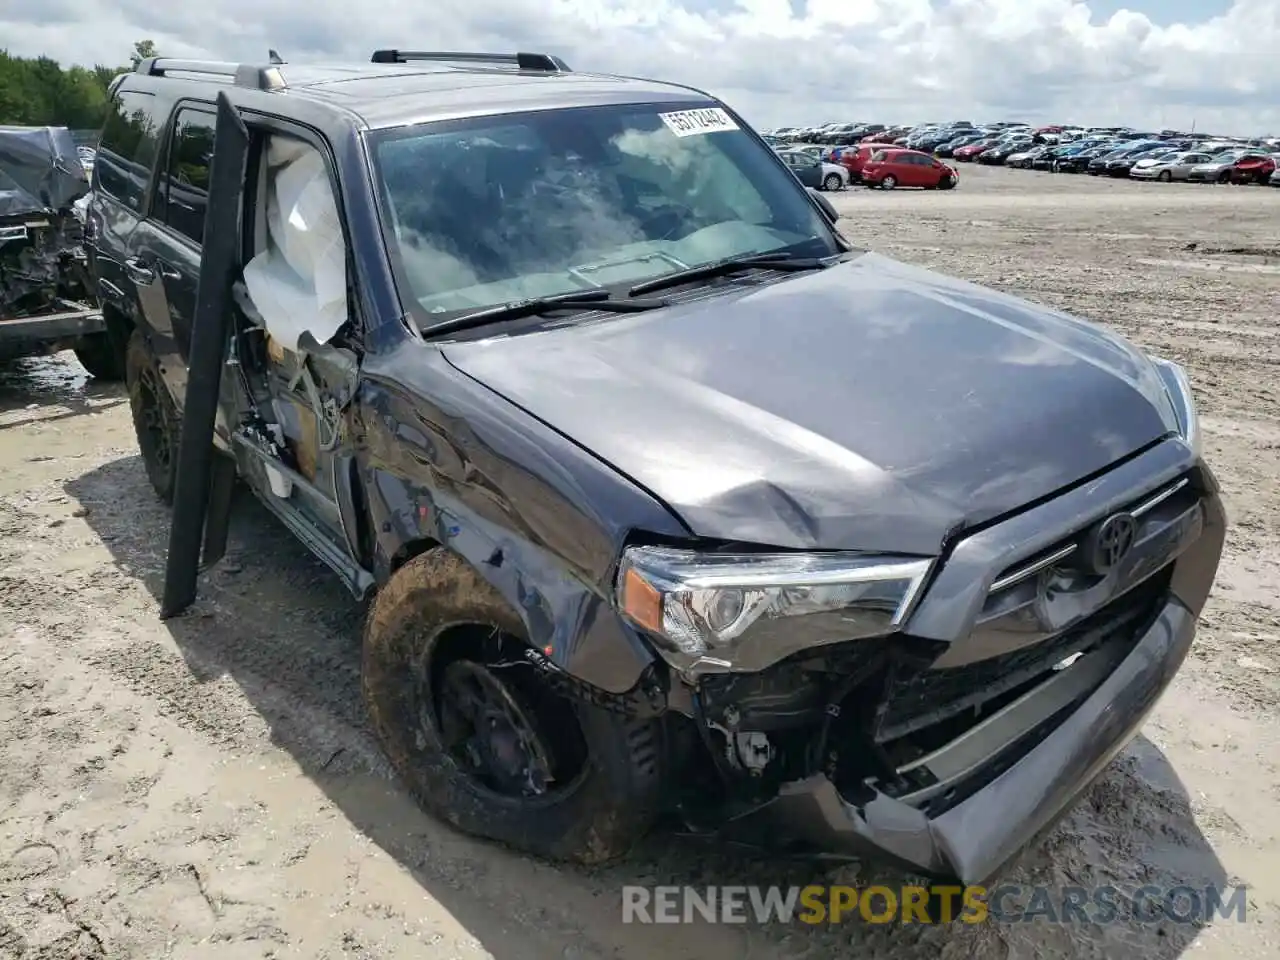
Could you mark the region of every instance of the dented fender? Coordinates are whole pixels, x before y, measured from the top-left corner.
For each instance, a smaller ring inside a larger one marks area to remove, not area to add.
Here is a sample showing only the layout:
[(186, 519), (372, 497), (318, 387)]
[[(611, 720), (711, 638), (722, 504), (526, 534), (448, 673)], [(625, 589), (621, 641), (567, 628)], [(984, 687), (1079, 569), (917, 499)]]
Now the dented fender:
[(467, 561), (503, 596), (522, 619), (532, 645), (560, 669), (610, 694), (632, 691), (655, 656), (645, 640), (619, 617), (612, 603), (613, 575), (627, 535), (634, 529), (680, 538), (690, 535), (669, 510), (581, 448), (449, 366), (432, 345), (409, 340), (387, 353), (367, 357), (356, 405), (356, 452), (374, 545), (373, 570), (380, 584), (386, 582), (399, 564), (433, 545), (443, 545)]

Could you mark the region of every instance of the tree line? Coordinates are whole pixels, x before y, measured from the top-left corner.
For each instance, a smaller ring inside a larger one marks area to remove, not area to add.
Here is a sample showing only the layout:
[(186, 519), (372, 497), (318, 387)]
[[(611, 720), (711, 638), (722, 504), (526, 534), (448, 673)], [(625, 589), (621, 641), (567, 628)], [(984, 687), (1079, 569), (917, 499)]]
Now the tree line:
[(103, 125), (108, 103), (107, 87), (115, 76), (130, 69), (143, 59), (157, 55), (155, 44), (149, 40), (135, 42), (129, 65), (113, 66), (99, 64), (89, 67), (75, 65), (64, 67), (57, 61), (44, 56), (31, 58), (12, 56), (5, 50), (0, 50), (0, 125), (31, 126), (65, 126), (71, 129), (98, 129)]

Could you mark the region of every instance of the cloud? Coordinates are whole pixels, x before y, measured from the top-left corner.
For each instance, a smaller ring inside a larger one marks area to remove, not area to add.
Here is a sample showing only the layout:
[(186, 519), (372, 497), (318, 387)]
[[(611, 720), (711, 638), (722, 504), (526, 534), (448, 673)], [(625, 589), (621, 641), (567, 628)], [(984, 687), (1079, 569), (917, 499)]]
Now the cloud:
[[(1065, 0), (437, 0), (383, 0), (367, 7), (340, 0), (216, 0), (169, 6), (146, 0), (81, 0), (73, 5), (77, 27), (67, 23), (70, 0), (11, 0), (0, 7), (0, 36), (13, 54), (45, 54), (65, 62), (123, 62), (134, 41), (148, 36), (168, 55), (261, 60), (270, 46), (296, 61), (364, 60), (377, 47), (393, 46), (449, 49), (538, 50), (559, 54), (577, 69), (637, 75), (692, 84), (723, 97), (758, 126), (833, 120), (1014, 119), (1186, 127), (1244, 134), (1280, 131), (1280, 73), (1274, 68), (1274, 51), (1280, 48), (1280, 4), (1273, 0), (1235, 0), (1222, 14), (1159, 26), (1142, 14), (1121, 8), (1105, 18), (1084, 3)], [(1167, 14), (1190, 6), (1171, 2)]]

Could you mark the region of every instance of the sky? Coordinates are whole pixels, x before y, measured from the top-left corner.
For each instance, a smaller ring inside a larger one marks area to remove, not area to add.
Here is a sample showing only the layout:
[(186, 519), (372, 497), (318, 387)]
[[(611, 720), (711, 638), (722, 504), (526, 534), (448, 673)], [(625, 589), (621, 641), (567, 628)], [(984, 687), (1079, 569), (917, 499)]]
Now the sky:
[(0, 42), (14, 55), (47, 55), (66, 63), (125, 62), (134, 40), (153, 38), (162, 54), (262, 61), (271, 46), (291, 61), (365, 60), (378, 47), (547, 52), (561, 56), (575, 69), (642, 76), (690, 84), (722, 97), (758, 128), (842, 121), (899, 123), (949, 119), (1116, 124), (1254, 135), (1280, 132), (1280, 0), (679, 0), (217, 0), (164, 4), (149, 0), (0, 0)]

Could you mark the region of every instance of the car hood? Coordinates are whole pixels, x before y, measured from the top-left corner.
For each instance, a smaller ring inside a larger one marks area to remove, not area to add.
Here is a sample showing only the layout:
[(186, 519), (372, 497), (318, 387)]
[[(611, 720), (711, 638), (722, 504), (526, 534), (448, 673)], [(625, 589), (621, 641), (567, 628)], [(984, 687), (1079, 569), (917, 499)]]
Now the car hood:
[(1082, 321), (1012, 297), (868, 253), (825, 270), (773, 279), (750, 277), (717, 289), (696, 289), (669, 308), (632, 315), (584, 315), (530, 332), (445, 343), (442, 352), (455, 367), (573, 440), (659, 498), (698, 536), (790, 547), (937, 553), (951, 533), (1019, 509), (1103, 469), (1176, 429), (1171, 407), (1152, 364), (1124, 340)]

